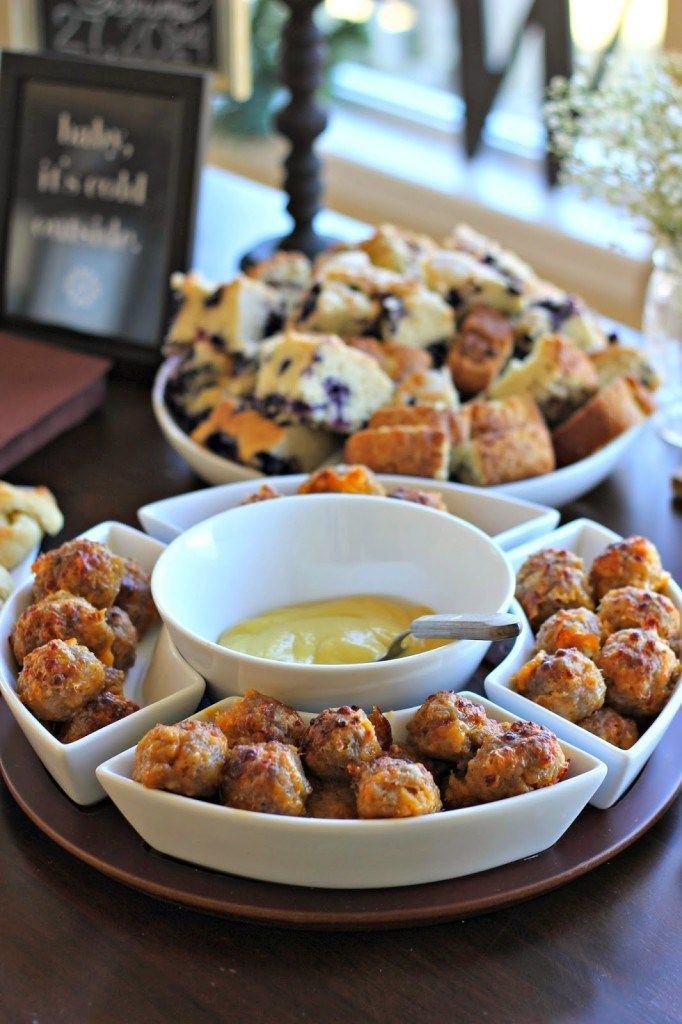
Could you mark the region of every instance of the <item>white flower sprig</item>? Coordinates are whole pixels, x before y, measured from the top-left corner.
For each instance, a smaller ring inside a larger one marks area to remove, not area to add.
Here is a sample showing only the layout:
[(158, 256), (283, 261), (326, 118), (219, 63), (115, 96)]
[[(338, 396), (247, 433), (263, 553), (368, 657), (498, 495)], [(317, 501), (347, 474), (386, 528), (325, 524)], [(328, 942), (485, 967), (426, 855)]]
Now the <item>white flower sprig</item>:
[(590, 89), (587, 75), (580, 70), (569, 80), (557, 78), (551, 82), (545, 112), (552, 150), (561, 160), (560, 180), (577, 185), (585, 196), (602, 198), (610, 204), (628, 210), (650, 233), (657, 244), (664, 243), (680, 253), (682, 249), (682, 54), (668, 54), (648, 61), (630, 61), (622, 65), (610, 64), (601, 86), (595, 90)]

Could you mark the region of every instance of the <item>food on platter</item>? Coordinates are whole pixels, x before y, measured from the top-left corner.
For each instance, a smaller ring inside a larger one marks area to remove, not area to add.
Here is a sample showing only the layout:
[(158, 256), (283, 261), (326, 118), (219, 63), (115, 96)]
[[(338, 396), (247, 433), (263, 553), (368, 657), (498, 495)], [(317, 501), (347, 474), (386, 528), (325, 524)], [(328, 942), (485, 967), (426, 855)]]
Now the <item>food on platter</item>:
[(483, 707), (458, 694), (444, 691), (431, 695), (417, 711), (408, 725), (409, 741), (403, 747), (391, 743), (391, 726), (378, 707), (369, 716), (361, 708), (348, 706), (323, 710), (306, 724), (296, 710), (252, 689), (230, 705), (171, 726), (156, 725), (137, 745), (132, 778), (140, 784), (241, 809), (285, 816), (342, 819), (409, 818), (508, 798), (561, 782), (570, 767), (555, 736), (547, 728), (528, 722), (500, 723), (488, 718)]
[(610, 544), (594, 560), (587, 576), (583, 562), (574, 552), (548, 548), (531, 555), (520, 568), (517, 577), (517, 595), (536, 634), (536, 654), (511, 677), (510, 688), (624, 750), (635, 744), (642, 729), (662, 710), (671, 695), (682, 668), (678, 656), (681, 627), (680, 612), (667, 596), (659, 592), (670, 581), (653, 543), (637, 535)]
[(678, 501), (682, 501), (682, 470), (679, 470), (672, 474), (671, 480), (671, 484), (673, 500)]
[(124, 673), (134, 665), (138, 642), (157, 615), (151, 595), (150, 577), (133, 558), (120, 558), (104, 545), (81, 537), (39, 557), (34, 564), (33, 602), (18, 617), (9, 640), (19, 671), (15, 690), (22, 703), (64, 743), (71, 743), (139, 710), (138, 705), (123, 695)]
[[(366, 462), (370, 468), (489, 486), (541, 476), (592, 453), (651, 414), (658, 379), (640, 351), (616, 344), (581, 300), (540, 279), (524, 261), (465, 225), (459, 225), (442, 242), (383, 224), (363, 243), (333, 247), (311, 263), (301, 253), (278, 253), (232, 281), (213, 287), (193, 274), (172, 277), (180, 305), (167, 337), (167, 352), (179, 356), (166, 388), (166, 403), (179, 426), (199, 444), (223, 457), (267, 474), (310, 470), (324, 463), (345, 439), (347, 460)], [(425, 433), (428, 423), (380, 418), (395, 408), (415, 406), (457, 411), (462, 395), (465, 416), (474, 401), (523, 399), (525, 414), (503, 431), (472, 429), (463, 439), (451, 425), (451, 440)]]
[(14, 485), (0, 479), (0, 608), (14, 588), (14, 582), (9, 573), (41, 542), (44, 533), (55, 535), (63, 528), (63, 517), (52, 492), (43, 486), (34, 487)]
[(555, 459), (549, 431), (533, 399), (527, 396), (513, 396), (508, 399), (493, 401), (476, 401), (465, 407), (451, 419), (452, 437), (451, 464), (458, 478), (464, 482), (481, 485), (509, 482), (524, 477), (550, 472), (555, 469)]

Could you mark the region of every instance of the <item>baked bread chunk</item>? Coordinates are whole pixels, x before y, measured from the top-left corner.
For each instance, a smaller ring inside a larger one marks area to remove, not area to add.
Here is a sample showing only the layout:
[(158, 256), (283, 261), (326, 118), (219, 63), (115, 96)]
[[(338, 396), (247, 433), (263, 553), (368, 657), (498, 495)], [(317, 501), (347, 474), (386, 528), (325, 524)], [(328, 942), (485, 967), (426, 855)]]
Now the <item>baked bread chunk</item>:
[(540, 294), (533, 297), (519, 317), (515, 319), (513, 326), (516, 346), (522, 352), (529, 351), (534, 341), (543, 335), (559, 333), (573, 341), (578, 347), (589, 353), (593, 353), (606, 349), (609, 343), (608, 337), (595, 316), (577, 296), (570, 295), (545, 282), (537, 282), (536, 289)]
[(347, 344), (361, 351), (375, 359), (383, 371), (395, 382), (399, 383), (413, 374), (428, 371), (432, 365), (431, 355), (425, 350), (391, 342), (381, 342), (374, 338), (366, 337), (344, 339)]
[(291, 313), (301, 300), (304, 293), (311, 284), (312, 270), (311, 263), (303, 253), (279, 251), (248, 270), (247, 275), (265, 284), (279, 293), (287, 313)]
[(377, 427), (357, 432), (346, 441), (344, 459), (350, 463), (362, 463), (376, 472), (427, 477), (442, 480), (447, 479), (450, 456), (450, 444), (448, 435), (445, 431), (424, 426), (399, 425)]
[(445, 367), (438, 370), (431, 370), (415, 373), (403, 379), (395, 390), (390, 404), (395, 406), (412, 405), (431, 405), (439, 408), (455, 410), (459, 407), (459, 396), (452, 383), (451, 375)]
[(373, 235), (361, 244), (361, 249), (366, 253), (373, 264), (401, 274), (417, 277), (421, 276), (423, 256), (435, 250), (437, 246), (433, 239), (426, 235), (418, 234), (401, 229), (389, 224), (385, 224), (378, 227)]
[(537, 278), (532, 268), (514, 253), (505, 249), (495, 241), (476, 231), (468, 225), (459, 223), (443, 241), (443, 247), (467, 253), (483, 264), (494, 268), (511, 282), (518, 283), (527, 286), (536, 282)]
[(513, 350), (513, 333), (508, 318), (498, 311), (484, 306), (476, 306), (464, 319), (449, 354), (448, 363), (455, 385), (460, 392), (466, 395), (473, 395), (487, 388), (503, 369)]
[(495, 268), (481, 262), (466, 252), (446, 250), (440, 250), (423, 258), (425, 284), (432, 290), (444, 297), (458, 314), (475, 305), (486, 305), (510, 314), (519, 314), (524, 306), (520, 284), (511, 281)]
[(452, 444), (451, 469), (454, 476), (464, 482), (487, 486), (544, 474), (555, 469), (555, 459), (550, 435), (536, 402), (527, 395), (515, 395), (505, 399), (493, 401), (473, 400), (449, 418)]
[(390, 407), (377, 410), (372, 416), (369, 422), (369, 428), (387, 426), (406, 425), (431, 427), (449, 433), (449, 417), (446, 411), (433, 406), (421, 405), (410, 406)]
[(410, 282), (407, 285), (394, 289), (382, 298), (379, 332), (384, 341), (407, 346), (425, 348), (450, 341), (455, 331), (455, 319), (452, 307), (440, 296), (416, 282)]
[(558, 464), (567, 465), (586, 457), (605, 445), (632, 427), (643, 422), (652, 410), (643, 406), (642, 402), (646, 400), (632, 378), (620, 377), (600, 391), (554, 430), (552, 436)]
[(357, 288), (336, 280), (315, 281), (304, 296), (291, 318), (291, 324), (302, 331), (315, 332), (345, 336), (356, 336), (374, 332), (381, 310), (380, 302)]
[(652, 391), (656, 390), (661, 384), (660, 379), (642, 351), (636, 348), (613, 344), (602, 351), (596, 352), (590, 356), (597, 371), (600, 387), (605, 387), (618, 377), (627, 376), (633, 378)]
[(501, 398), (516, 394), (527, 394), (535, 399), (549, 424), (558, 424), (598, 391), (597, 373), (590, 358), (570, 340), (558, 334), (542, 336), (536, 340), (529, 356), (522, 361), (514, 359), (503, 374), (490, 386), (488, 393), (490, 398)]
[(310, 335), (290, 331), (265, 343), (256, 382), (255, 396), (265, 413), (281, 423), (307, 423), (325, 427), (340, 433), (349, 433), (363, 426), (375, 410), (388, 402), (395, 385), (371, 357), (344, 344), (339, 337), (331, 335)]

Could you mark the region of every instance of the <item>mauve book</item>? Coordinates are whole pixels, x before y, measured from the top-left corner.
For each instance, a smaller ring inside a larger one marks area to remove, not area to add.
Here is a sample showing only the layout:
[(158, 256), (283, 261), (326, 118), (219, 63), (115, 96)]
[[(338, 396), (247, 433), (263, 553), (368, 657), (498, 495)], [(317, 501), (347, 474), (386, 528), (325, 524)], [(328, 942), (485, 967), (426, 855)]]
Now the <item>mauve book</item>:
[(85, 419), (104, 399), (106, 388), (106, 374), (112, 364), (108, 360), (79, 353), (0, 332), (0, 475), (44, 446), (52, 439)]

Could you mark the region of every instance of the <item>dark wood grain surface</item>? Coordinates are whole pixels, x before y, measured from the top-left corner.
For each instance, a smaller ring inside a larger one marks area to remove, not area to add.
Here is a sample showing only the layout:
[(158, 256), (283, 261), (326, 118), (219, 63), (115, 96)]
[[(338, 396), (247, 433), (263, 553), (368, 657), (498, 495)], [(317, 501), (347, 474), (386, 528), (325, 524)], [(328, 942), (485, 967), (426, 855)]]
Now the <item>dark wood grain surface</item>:
[[(561, 889), (508, 910), (445, 925), (380, 933), (355, 934), (290, 932), (228, 922), (160, 902), (108, 880), (55, 845), (30, 822), (2, 785), (0, 789), (0, 1022), (10, 1024), (136, 1024), (213, 1024), (217, 1021), (334, 1024), (510, 1024), (593, 1024), (680, 1024), (680, 896), (682, 815), (679, 800), (650, 832), (616, 858)], [(163, 441), (155, 425), (145, 389), (113, 381), (104, 408), (8, 474), (17, 483), (46, 483), (58, 494), (67, 522), (62, 540), (108, 517), (136, 524), (136, 509), (143, 503), (196, 488), (200, 482)], [(659, 546), (666, 567), (682, 580), (682, 513), (670, 501), (670, 473), (682, 464), (682, 455), (647, 431), (611, 480), (565, 510), (563, 517), (590, 516), (622, 533), (643, 532)]]

